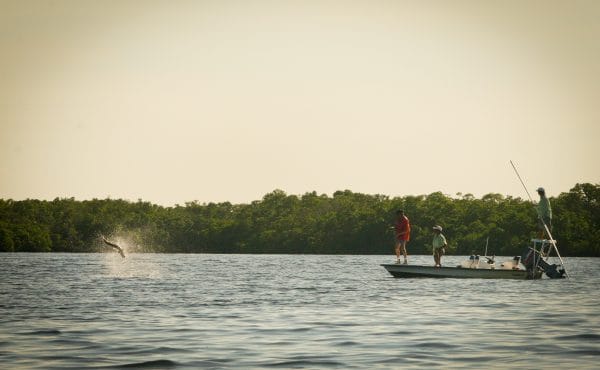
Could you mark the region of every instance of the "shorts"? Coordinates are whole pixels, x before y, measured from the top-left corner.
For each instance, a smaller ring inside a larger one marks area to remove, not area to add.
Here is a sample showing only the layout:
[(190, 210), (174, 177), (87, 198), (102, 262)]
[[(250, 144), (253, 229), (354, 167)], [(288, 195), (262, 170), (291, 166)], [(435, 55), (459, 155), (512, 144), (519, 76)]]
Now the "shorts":
[(544, 224), (545, 223), (548, 227), (549, 230), (552, 231), (552, 219), (548, 217), (543, 217), (543, 221), (542, 223), (542, 219), (538, 218), (538, 230), (541, 231), (545, 231)]

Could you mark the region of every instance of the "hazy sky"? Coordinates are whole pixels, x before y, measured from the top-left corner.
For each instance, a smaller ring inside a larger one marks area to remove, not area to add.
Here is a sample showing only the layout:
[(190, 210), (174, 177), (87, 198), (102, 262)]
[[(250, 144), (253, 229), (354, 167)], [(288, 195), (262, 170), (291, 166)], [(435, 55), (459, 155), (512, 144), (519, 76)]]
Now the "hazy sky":
[(551, 196), (570, 189), (576, 182), (600, 182), (600, 1), (326, 1), (12, 1), (0, 0), (0, 199), (52, 199), (56, 197), (141, 199), (166, 205), (190, 201), (247, 203), (277, 188), (293, 195), (313, 191), (328, 194), (340, 190), (395, 196), (426, 194), (436, 191), (481, 195), (492, 192), (526, 197), (508, 161), (514, 160), (531, 191), (542, 184)]

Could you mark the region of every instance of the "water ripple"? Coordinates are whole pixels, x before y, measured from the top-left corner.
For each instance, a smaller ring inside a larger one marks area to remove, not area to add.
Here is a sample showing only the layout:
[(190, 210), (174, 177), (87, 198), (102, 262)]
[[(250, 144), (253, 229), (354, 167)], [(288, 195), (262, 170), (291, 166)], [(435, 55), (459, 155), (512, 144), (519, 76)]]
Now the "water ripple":
[[(5, 368), (43, 369), (116, 368), (162, 369), (359, 368), (531, 368), (531, 358), (535, 359), (535, 368), (562, 368), (595, 369), (600, 358), (600, 319), (596, 312), (600, 302), (597, 286), (600, 281), (600, 264), (593, 258), (567, 258), (566, 262), (572, 278), (568, 280), (513, 281), (410, 279), (393, 279), (378, 265), (393, 259), (389, 256), (183, 255), (130, 254), (126, 261), (103, 254), (3, 254), (0, 260), (0, 355)], [(414, 263), (431, 263), (431, 256), (413, 256)], [(458, 261), (460, 257), (447, 256), (448, 264)]]
[(578, 342), (590, 340), (591, 341), (600, 341), (600, 334), (588, 333), (580, 333), (582, 334), (570, 335), (562, 336), (558, 336), (557, 339), (562, 340), (576, 341)]
[(162, 360), (155, 360), (142, 362), (119, 365), (112, 366), (112, 368), (125, 369), (156, 369), (173, 368), (181, 365), (174, 361), (161, 359)]

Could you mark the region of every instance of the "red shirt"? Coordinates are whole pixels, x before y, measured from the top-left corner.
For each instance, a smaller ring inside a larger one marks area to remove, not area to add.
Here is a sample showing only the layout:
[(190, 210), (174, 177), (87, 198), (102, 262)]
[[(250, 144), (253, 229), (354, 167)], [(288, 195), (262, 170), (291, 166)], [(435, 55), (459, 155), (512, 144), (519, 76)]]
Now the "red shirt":
[(397, 240), (404, 241), (409, 241), (410, 239), (410, 225), (409, 220), (406, 216), (402, 216), (402, 218), (396, 221), (395, 226), (396, 236)]

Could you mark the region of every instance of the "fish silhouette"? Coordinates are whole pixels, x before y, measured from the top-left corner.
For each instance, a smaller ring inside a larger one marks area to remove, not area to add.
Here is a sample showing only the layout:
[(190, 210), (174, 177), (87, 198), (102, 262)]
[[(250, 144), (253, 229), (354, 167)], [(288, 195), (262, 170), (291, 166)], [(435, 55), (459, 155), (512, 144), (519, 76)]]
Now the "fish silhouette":
[(125, 258), (125, 255), (121, 247), (120, 247), (116, 244), (109, 242), (103, 235), (102, 237), (103, 241), (108, 245), (116, 249), (123, 258)]

